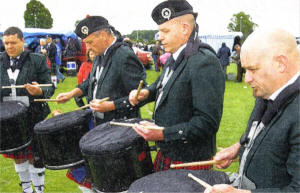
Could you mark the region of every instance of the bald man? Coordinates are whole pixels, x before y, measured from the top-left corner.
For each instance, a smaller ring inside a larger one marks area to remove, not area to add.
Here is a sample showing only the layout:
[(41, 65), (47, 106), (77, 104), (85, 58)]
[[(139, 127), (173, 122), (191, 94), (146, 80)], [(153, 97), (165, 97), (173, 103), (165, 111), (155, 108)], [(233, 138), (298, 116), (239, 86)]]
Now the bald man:
[(233, 184), (241, 189), (237, 189), (228, 185), (216, 185), (211, 188), (206, 189), (205, 193), (242, 192), (300, 192), (300, 126), (299, 122), (300, 114), (300, 98), (299, 94), (300, 88), (300, 58), (295, 39), (291, 34), (284, 30), (280, 29), (273, 29), (271, 30), (259, 30), (251, 34), (244, 43), (241, 50), (241, 62), (246, 71), (245, 82), (252, 87), (254, 96), (257, 100), (253, 111), (249, 121), (247, 130), (239, 142), (217, 153), (215, 159), (223, 162), (216, 167), (220, 168), (224, 168), (228, 167), (233, 159), (240, 153), (241, 157), (238, 177), (236, 179)]
[[(136, 96), (136, 90), (132, 91), (129, 96), (131, 105), (135, 105), (143, 101), (148, 102), (155, 101), (155, 105), (153, 117), (155, 124), (164, 128), (163, 131), (146, 130), (143, 126), (153, 124), (149, 122), (144, 122), (134, 127), (137, 133), (149, 141), (155, 141), (160, 150), (158, 151), (154, 165), (156, 171), (167, 170), (172, 163), (190, 162), (211, 159), (216, 151), (216, 133), (218, 130), (222, 114), (224, 90), (225, 84), (225, 77), (218, 59), (215, 53), (208, 45), (200, 43), (197, 33), (198, 31), (196, 22), (195, 22), (197, 14), (193, 12), (192, 6), (186, 0), (174, 0), (160, 3), (152, 12), (152, 18), (158, 24), (159, 34), (159, 39), (164, 47), (165, 51), (172, 54), (168, 60), (160, 77), (151, 85), (148, 88), (142, 89), (137, 99)], [(211, 166), (199, 166), (186, 169), (210, 169)]]

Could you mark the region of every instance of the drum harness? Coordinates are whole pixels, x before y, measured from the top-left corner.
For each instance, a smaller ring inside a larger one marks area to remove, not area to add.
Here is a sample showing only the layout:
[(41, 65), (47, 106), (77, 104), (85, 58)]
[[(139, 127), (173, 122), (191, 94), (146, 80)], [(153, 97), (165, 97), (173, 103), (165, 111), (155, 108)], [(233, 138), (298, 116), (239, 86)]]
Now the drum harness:
[[(20, 57), (21, 59), (20, 55), (19, 57), (11, 59), (10, 62), (10, 68), (7, 68), (7, 72), (9, 77), (9, 81), (12, 87), (11, 90), (11, 95), (9, 96), (5, 96), (3, 97), (3, 101), (11, 101), (16, 100), (21, 101), (26, 105), (24, 106), (29, 107), (29, 97), (27, 96), (17, 96), (16, 92), (16, 88), (13, 87), (16, 85), (16, 81), (20, 71)], [(24, 59), (27, 55), (27, 54), (26, 52), (24, 55)]]

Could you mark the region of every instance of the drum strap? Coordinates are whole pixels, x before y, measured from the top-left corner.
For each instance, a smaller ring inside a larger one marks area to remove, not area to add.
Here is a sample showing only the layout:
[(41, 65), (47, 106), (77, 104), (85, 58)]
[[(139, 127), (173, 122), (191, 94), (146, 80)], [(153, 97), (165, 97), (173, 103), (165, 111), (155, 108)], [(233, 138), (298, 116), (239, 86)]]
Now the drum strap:
[[(10, 81), (11, 86), (15, 86), (18, 75), (20, 71), (19, 69), (15, 69), (13, 73), (11, 68), (10, 68), (8, 69), (7, 70), (7, 71)], [(16, 99), (16, 88), (11, 88), (11, 96)]]
[[(3, 101), (7, 101), (18, 100), (24, 102), (25, 106), (28, 107), (29, 107), (29, 100), (28, 96), (17, 96), (16, 92), (16, 88), (11, 88), (11, 96), (7, 96), (3, 97)], [(13, 73), (10, 67), (9, 69), (8, 67), (7, 71), (10, 81), (11, 86), (15, 86), (16, 82), (18, 76), (20, 71), (19, 69), (15, 69), (15, 70)]]

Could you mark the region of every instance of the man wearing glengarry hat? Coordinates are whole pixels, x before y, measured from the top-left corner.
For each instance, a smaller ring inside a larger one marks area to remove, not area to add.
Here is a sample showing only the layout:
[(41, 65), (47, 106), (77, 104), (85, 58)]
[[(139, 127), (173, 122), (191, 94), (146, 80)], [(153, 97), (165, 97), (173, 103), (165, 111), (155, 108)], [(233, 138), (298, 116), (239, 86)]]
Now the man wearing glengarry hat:
[[(152, 124), (148, 122), (142, 122), (134, 127), (137, 133), (144, 137), (146, 140), (155, 141), (160, 150), (157, 154), (154, 166), (157, 171), (169, 169), (171, 163), (176, 163), (198, 161), (211, 159), (216, 151), (216, 133), (218, 130), (222, 114), (225, 79), (219, 62), (214, 50), (209, 46), (200, 42), (198, 38), (198, 26), (196, 22), (197, 13), (194, 12), (192, 7), (186, 0), (171, 0), (162, 2), (152, 10), (152, 18), (158, 24), (159, 34), (159, 39), (166, 52), (172, 53), (160, 77), (153, 84), (146, 88), (141, 90), (137, 100), (135, 97), (136, 89), (130, 93), (130, 101), (133, 106), (142, 101), (146, 102), (155, 101), (155, 107), (153, 117), (155, 124), (164, 128), (164, 131), (152, 130), (147, 130), (142, 126)], [(211, 166), (190, 167), (189, 169), (211, 169)]]
[[(124, 43), (120, 33), (112, 26), (108, 22), (103, 16), (88, 16), (77, 25), (75, 32), (85, 43), (88, 51), (92, 51), (96, 56), (93, 63), (93, 67), (88, 79), (69, 92), (59, 94), (56, 98), (61, 102), (65, 102), (76, 96), (87, 96), (87, 99), (94, 114), (96, 125), (107, 122), (113, 119), (125, 119), (139, 116), (139, 109), (131, 106), (128, 100), (128, 96), (130, 91), (138, 87), (140, 80), (145, 80), (146, 75), (143, 66), (131, 48), (125, 43)], [(99, 100), (107, 97), (111, 100), (99, 103)]]

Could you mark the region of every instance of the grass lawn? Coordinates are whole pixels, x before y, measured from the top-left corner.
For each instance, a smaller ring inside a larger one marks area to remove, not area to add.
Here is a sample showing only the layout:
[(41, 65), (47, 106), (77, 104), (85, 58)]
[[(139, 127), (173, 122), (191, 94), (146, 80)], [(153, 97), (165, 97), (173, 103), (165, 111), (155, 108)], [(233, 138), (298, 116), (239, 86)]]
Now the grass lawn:
[[(226, 81), (226, 86), (224, 103), (223, 114), (220, 127), (217, 136), (217, 143), (218, 149), (230, 146), (232, 144), (237, 142), (244, 131), (249, 117), (254, 104), (254, 99), (252, 96), (252, 90), (244, 83), (237, 83), (233, 81)], [(75, 193), (80, 192), (76, 184), (72, 182), (65, 177), (66, 170), (52, 171), (54, 170), (46, 170), (46, 176), (45, 181), (46, 183), (45, 192), (70, 192)], [(19, 179), (14, 169), (13, 161), (10, 159), (6, 159), (0, 156), (0, 193), (9, 192), (21, 192), (21, 189), (18, 184), (19, 183)], [(77, 81), (76, 77), (67, 77), (63, 84), (59, 84), (53, 97), (54, 99), (60, 92), (66, 92), (72, 90), (77, 85)], [(77, 107), (73, 99), (65, 104), (50, 103), (51, 110), (60, 109), (64, 112), (74, 111)], [(151, 118), (154, 107), (154, 103), (151, 103), (144, 106), (141, 110), (143, 118)], [(150, 84), (155, 81), (159, 74), (153, 70), (147, 70), (147, 82)], [(235, 163), (224, 171), (236, 172), (237, 170), (238, 164)], [(226, 73), (236, 72), (236, 64), (231, 64), (228, 68)], [(153, 152), (152, 156), (156, 155)]]

